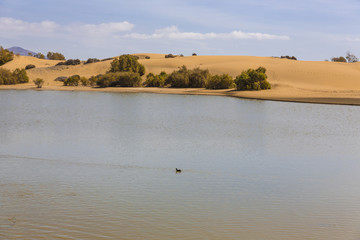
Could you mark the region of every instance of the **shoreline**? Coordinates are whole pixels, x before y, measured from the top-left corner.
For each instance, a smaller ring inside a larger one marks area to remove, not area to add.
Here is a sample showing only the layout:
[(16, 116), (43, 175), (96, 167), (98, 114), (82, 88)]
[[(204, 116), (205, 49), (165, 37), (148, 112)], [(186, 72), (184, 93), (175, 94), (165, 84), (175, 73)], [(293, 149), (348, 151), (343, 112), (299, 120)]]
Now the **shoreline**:
[(243, 99), (270, 101), (292, 102), (299, 103), (325, 104), (334, 105), (339, 105), (360, 106), (360, 91), (336, 91), (329, 92), (317, 90), (293, 89), (292, 87), (291, 91), (287, 91), (285, 87), (277, 88), (269, 90), (255, 91), (237, 91), (233, 89), (211, 90), (200, 88), (166, 88), (144, 87), (131, 87), (127, 88), (123, 87), (97, 88), (98, 87), (70, 86), (64, 86), (60, 85), (58, 86), (43, 86), (43, 88), (38, 88), (33, 85), (28, 84), (24, 85), (1, 85), (0, 90), (24, 90), (47, 91), (76, 91), (99, 92), (122, 93), (146, 93), (165, 94), (188, 95), (199, 95), (218, 96), (233, 97)]

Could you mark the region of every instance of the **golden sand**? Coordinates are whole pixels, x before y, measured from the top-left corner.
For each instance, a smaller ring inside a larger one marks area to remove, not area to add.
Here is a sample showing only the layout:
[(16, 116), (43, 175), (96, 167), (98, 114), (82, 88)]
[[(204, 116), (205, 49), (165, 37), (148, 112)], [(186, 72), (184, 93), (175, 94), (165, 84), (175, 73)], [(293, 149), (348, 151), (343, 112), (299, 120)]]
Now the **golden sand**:
[[(165, 59), (163, 54), (137, 54), (140, 58), (140, 62), (145, 66), (147, 73), (152, 72), (157, 74), (163, 71), (169, 73), (183, 65), (191, 69), (197, 67), (208, 70), (214, 74), (228, 73), (234, 77), (249, 68), (266, 67), (268, 79), (272, 86), (272, 90), (254, 91), (216, 90), (196, 89), (143, 88), (111, 88), (69, 87), (62, 86), (61, 82), (53, 81), (60, 76), (70, 76), (76, 74), (87, 77), (104, 73), (110, 69), (111, 60), (95, 63), (72, 66), (54, 66), (60, 61), (43, 60), (32, 57), (16, 56), (14, 60), (2, 66), (7, 69), (24, 68), (29, 64), (33, 64), (37, 67), (26, 71), (30, 78), (30, 82), (26, 84), (6, 86), (0, 86), (0, 89), (35, 89), (32, 79), (43, 78), (46, 82), (41, 90), (99, 91), (116, 92), (135, 92), (179, 94), (216, 95), (284, 101), (338, 104), (360, 105), (360, 63), (341, 63), (318, 61), (298, 61), (268, 57), (230, 56), (197, 56), (170, 58)], [(145, 59), (145, 56), (150, 56), (150, 59)]]

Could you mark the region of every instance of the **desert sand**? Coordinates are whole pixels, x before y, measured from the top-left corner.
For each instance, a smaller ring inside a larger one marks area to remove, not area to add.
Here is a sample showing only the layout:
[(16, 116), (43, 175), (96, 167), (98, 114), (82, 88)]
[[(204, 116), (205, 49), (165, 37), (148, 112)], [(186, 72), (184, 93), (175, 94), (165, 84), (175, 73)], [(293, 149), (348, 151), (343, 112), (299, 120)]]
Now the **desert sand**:
[[(234, 56), (195, 56), (171, 58), (165, 59), (164, 54), (134, 54), (140, 57), (139, 62), (145, 66), (147, 73), (152, 72), (157, 74), (163, 71), (169, 73), (183, 65), (191, 69), (197, 67), (208, 70), (214, 74), (228, 73), (234, 77), (249, 68), (266, 67), (268, 79), (272, 86), (272, 90), (253, 91), (216, 90), (196, 89), (147, 88), (111, 88), (71, 87), (63, 86), (62, 82), (53, 81), (60, 76), (70, 76), (76, 74), (87, 77), (105, 73), (110, 67), (111, 60), (95, 63), (72, 66), (54, 66), (60, 61), (45, 60), (24, 56), (15, 56), (14, 60), (1, 67), (8, 69), (24, 68), (29, 64), (33, 64), (37, 67), (26, 71), (31, 81), (26, 84), (0, 86), (0, 89), (36, 89), (32, 79), (43, 78), (46, 82), (41, 90), (99, 91), (116, 92), (140, 92), (153, 93), (176, 94), (217, 95), (245, 98), (282, 101), (335, 104), (360, 105), (360, 63), (340, 63), (320, 61), (298, 61), (268, 57)], [(150, 59), (145, 59), (145, 56), (150, 56)]]

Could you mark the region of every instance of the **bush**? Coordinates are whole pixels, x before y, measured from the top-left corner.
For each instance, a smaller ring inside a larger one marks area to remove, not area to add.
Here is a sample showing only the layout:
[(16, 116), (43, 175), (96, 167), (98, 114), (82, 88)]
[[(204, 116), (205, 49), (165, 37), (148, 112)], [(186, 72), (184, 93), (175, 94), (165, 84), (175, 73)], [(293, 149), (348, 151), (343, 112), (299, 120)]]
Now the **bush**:
[(185, 88), (189, 87), (189, 71), (187, 70), (186, 66), (182, 66), (181, 68), (180, 66), (178, 71), (174, 71), (170, 74), (166, 80), (165, 84), (171, 86), (169, 87), (178, 88)]
[(150, 59), (150, 56), (145, 56), (145, 59)]
[(26, 72), (25, 69), (20, 69), (18, 68), (12, 72), (6, 69), (4, 69), (0, 68), (0, 85), (8, 85), (12, 84), (25, 83), (29, 82), (29, 77), (28, 77)]
[(56, 78), (55, 81), (59, 81), (63, 82), (69, 77), (64, 76), (60, 76)]
[(342, 56), (338, 57), (335, 57), (331, 58), (331, 61), (334, 62), (347, 62), (347, 60)]
[(350, 53), (351, 52), (347, 52), (347, 57), (346, 55), (347, 62), (352, 63), (360, 61), (359, 60), (355, 55)]
[(167, 76), (166, 72), (162, 71), (159, 75), (154, 75), (153, 73), (149, 73), (146, 77), (146, 81), (144, 82), (144, 86), (149, 87), (164, 87), (166, 79), (167, 79), (168, 75)]
[(16, 83), (28, 83), (29, 81), (29, 77), (28, 77), (26, 72), (25, 69), (20, 69), (18, 68), (14, 70), (13, 74), (16, 80)]
[(79, 75), (74, 75), (72, 76), (67, 78), (64, 82), (64, 86), (77, 86), (79, 85), (80, 77)]
[(271, 84), (265, 79), (267, 79), (266, 70), (264, 67), (259, 67), (259, 68), (255, 70), (253, 69), (249, 69), (245, 71), (243, 71), (240, 75), (236, 77), (235, 82), (237, 90), (254, 90), (269, 89), (271, 88)]
[(99, 87), (136, 87), (140, 86), (141, 80), (140, 74), (139, 73), (131, 72), (111, 72), (104, 75), (98, 75), (96, 78), (98, 79), (96, 83)]
[(0, 66), (3, 65), (8, 62), (13, 60), (14, 55), (13, 52), (9, 51), (10, 50), (4, 49), (1, 45), (0, 48)]
[(90, 83), (89, 79), (85, 77), (81, 77), (80, 80), (80, 81), (83, 87), (84, 86), (89, 86), (90, 84)]
[(292, 60), (296, 60), (298, 59), (294, 56), (291, 57), (287, 55), (288, 56), (281, 56), (281, 58), (283, 58)]
[(197, 54), (195, 53), (193, 53), (192, 56), (197, 56)]
[(11, 71), (7, 69), (1, 68), (0, 69), (0, 85), (5, 85), (16, 84), (15, 78), (14, 77)]
[(110, 70), (108, 71), (111, 72), (130, 72), (137, 73), (141, 76), (145, 74), (145, 67), (141, 64), (138, 61), (138, 57), (130, 55), (123, 55), (118, 58), (116, 58), (112, 61)]
[(45, 59), (45, 58), (44, 54), (40, 53), (38, 53), (33, 56), (40, 59)]
[(48, 52), (47, 57), (49, 60), (65, 60), (65, 58), (63, 54), (55, 52)]
[(35, 66), (36, 65), (30, 64), (26, 66), (25, 69), (26, 70), (31, 69), (37, 67)]
[(177, 56), (172, 54), (169, 54), (165, 55), (165, 58), (176, 58)]
[(101, 75), (97, 75), (99, 76), (93, 76), (89, 78), (89, 85), (92, 86), (96, 86), (96, 83)]
[(209, 89), (227, 89), (233, 87), (234, 83), (234, 81), (232, 77), (230, 75), (226, 74), (221, 74), (223, 75), (214, 75), (209, 78), (206, 84), (206, 88)]
[(90, 58), (84, 63), (86, 64), (100, 62), (100, 60), (96, 58)]
[(70, 59), (64, 62), (60, 62), (56, 64), (56, 66), (63, 65), (78, 65), (82, 62), (78, 59)]
[(36, 88), (42, 88), (42, 86), (44, 82), (44, 80), (40, 78), (36, 78), (38, 79), (33, 80), (34, 84), (38, 87)]
[(187, 87), (194, 88), (201, 88), (205, 87), (206, 83), (209, 79), (211, 76), (209, 70), (201, 70), (200, 68), (196, 68), (192, 70), (189, 70), (189, 86)]

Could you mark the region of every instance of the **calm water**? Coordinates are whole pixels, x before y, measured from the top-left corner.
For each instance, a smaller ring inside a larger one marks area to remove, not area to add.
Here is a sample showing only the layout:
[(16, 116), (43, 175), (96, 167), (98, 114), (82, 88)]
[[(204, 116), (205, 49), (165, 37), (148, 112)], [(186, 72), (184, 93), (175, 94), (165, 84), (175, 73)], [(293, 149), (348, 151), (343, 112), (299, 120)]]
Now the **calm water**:
[[(35, 91), (0, 91), (0, 239), (257, 239), (360, 239), (360, 107), (304, 104), (243, 100), (226, 97), (75, 92)], [(183, 173), (175, 174), (175, 167), (183, 169)]]

